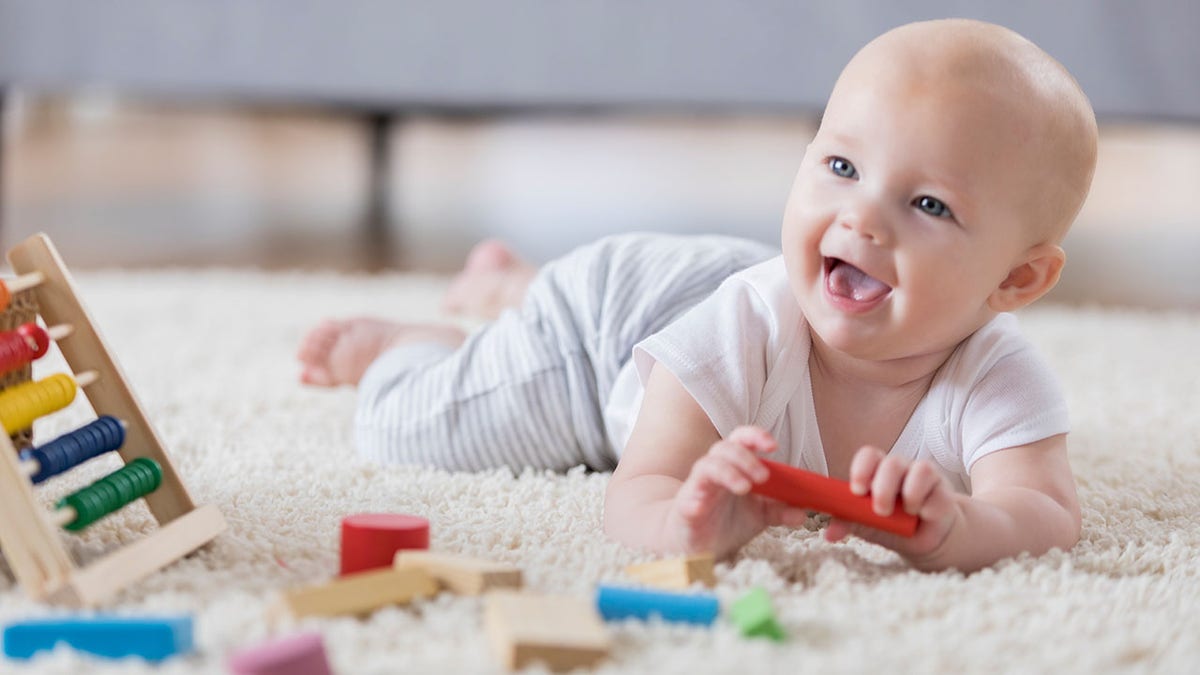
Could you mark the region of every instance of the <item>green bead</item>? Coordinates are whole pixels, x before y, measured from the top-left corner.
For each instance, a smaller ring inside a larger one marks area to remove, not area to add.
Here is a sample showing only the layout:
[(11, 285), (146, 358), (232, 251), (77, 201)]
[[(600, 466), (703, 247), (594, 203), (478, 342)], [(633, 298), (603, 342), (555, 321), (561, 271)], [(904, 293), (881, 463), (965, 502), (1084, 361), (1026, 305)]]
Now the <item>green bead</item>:
[(136, 458), (121, 469), (58, 501), (58, 507), (69, 506), (76, 511), (77, 518), (63, 527), (72, 531), (81, 530), (97, 520), (154, 491), (162, 484), (162, 469), (158, 463), (148, 458)]
[(786, 635), (776, 619), (770, 599), (766, 591), (760, 587), (755, 587), (746, 593), (732, 604), (729, 611), (731, 620), (738, 626), (743, 636), (750, 637), (765, 637), (778, 642), (785, 639)]

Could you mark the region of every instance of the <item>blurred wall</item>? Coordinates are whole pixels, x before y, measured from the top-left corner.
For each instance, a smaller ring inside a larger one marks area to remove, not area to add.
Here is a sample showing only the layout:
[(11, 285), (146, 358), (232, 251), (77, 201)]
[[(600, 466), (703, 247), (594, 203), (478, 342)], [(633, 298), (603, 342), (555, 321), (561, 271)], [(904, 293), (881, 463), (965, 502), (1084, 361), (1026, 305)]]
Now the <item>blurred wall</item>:
[[(399, 191), (405, 216), (406, 261), (436, 267), (456, 264), (468, 244), (490, 235), (505, 238), (535, 260), (544, 260), (601, 234), (634, 229), (738, 234), (777, 243), (783, 207), (803, 151), (815, 130), (814, 120), (769, 118), (517, 119), (458, 125), (431, 120), (413, 123), (401, 139)], [(1105, 125), (1102, 129), (1097, 171), (1089, 197), (1064, 245), (1070, 261), (1052, 298), (1061, 301), (1200, 307), (1200, 125)]]
[[(27, 101), (8, 122), (6, 245), (36, 230), (48, 230), (73, 264), (92, 266), (184, 264), (363, 269), (361, 219), (367, 175), (365, 134), (355, 119), (300, 110), (248, 111), (238, 108), (140, 106), (102, 97), (61, 102)], [(487, 237), (503, 237), (530, 259), (541, 262), (603, 234), (640, 229), (679, 232), (722, 232), (775, 242), (785, 199), (815, 121), (802, 116), (524, 115), (478, 118), (415, 117), (398, 126), (390, 137), (393, 153), (391, 220), (395, 260), (406, 269), (451, 271), (474, 242)], [(1157, 306), (1200, 305), (1200, 128), (1180, 125), (1104, 125), (1094, 187), (1066, 246), (1070, 259), (1056, 299), (1129, 303)]]

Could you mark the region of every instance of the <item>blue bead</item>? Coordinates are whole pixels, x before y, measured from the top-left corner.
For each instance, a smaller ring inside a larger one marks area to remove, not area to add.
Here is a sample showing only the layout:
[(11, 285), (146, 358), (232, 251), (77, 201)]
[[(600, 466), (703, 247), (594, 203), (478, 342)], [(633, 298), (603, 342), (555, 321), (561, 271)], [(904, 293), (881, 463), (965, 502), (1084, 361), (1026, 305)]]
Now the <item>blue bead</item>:
[(55, 439), (40, 447), (29, 450), (29, 456), (37, 460), (42, 468), (30, 478), (33, 483), (37, 484), (104, 453), (120, 448), (124, 440), (124, 430), (119, 421), (114, 417), (106, 415), (70, 433)]

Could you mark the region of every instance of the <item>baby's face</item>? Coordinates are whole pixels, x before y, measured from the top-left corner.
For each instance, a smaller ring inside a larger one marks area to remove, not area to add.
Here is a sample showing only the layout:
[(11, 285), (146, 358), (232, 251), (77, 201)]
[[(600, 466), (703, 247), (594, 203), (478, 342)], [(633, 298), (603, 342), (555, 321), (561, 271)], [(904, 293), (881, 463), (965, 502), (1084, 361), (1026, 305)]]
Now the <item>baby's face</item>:
[(782, 242), (791, 288), (813, 330), (829, 346), (860, 358), (883, 360), (930, 354), (953, 347), (992, 317), (987, 298), (1006, 278), (1014, 262), (1030, 245), (1027, 222), (1033, 199), (1030, 172), (1038, 160), (1021, 123), (1020, 103), (964, 83), (931, 82), (868, 71), (857, 78), (848, 72), (837, 84), (817, 134), (806, 153), (792, 189), (783, 224)]

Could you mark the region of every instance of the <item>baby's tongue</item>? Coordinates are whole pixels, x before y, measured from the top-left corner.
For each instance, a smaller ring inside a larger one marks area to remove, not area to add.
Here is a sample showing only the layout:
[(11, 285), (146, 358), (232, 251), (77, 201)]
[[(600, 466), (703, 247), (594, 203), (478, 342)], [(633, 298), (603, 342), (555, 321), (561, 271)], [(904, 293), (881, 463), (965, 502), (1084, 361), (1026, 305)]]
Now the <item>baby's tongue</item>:
[(871, 301), (881, 297), (891, 290), (889, 286), (875, 279), (856, 267), (846, 262), (837, 262), (829, 273), (829, 287), (834, 294), (861, 302)]

